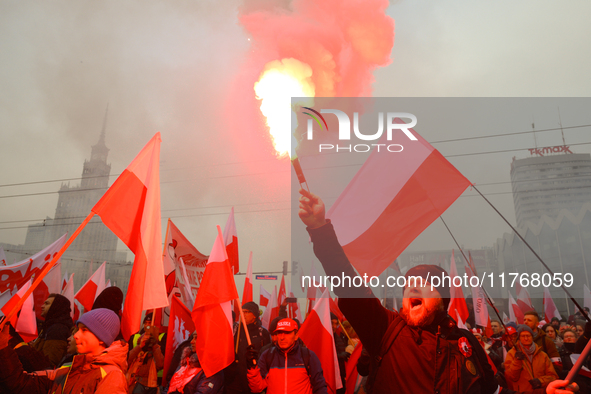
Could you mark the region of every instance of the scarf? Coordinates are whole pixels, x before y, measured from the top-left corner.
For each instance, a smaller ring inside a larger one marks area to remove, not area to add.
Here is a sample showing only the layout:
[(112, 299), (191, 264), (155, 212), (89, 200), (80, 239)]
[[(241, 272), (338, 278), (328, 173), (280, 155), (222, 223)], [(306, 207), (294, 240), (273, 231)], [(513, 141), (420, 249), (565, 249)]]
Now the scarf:
[(528, 347), (525, 346), (521, 343), (520, 342), (520, 346), (525, 354), (528, 358), (531, 364), (532, 362), (533, 364), (533, 356), (535, 352), (536, 348), (536, 346), (535, 342), (531, 342), (533, 343)]

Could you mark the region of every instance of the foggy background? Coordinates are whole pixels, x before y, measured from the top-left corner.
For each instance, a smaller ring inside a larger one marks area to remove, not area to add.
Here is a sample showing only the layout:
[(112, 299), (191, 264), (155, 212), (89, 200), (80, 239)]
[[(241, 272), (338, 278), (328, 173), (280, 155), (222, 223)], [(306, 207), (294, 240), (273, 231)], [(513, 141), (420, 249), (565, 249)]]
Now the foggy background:
[[(223, 226), (234, 205), (241, 257), (240, 271), (245, 273), (249, 251), (253, 251), (254, 272), (281, 271), (281, 261), (291, 260), (292, 181), (289, 160), (277, 158), (258, 111), (249, 79), (259, 74), (252, 59), (253, 43), (238, 18), (252, 10), (263, 9), (281, 14), (289, 11), (289, 1), (204, 1), (0, 2), (0, 167), (0, 243), (24, 244), (27, 225), (54, 217), (60, 183), (78, 184), (84, 160), (90, 158), (90, 147), (98, 141), (107, 107), (106, 139), (112, 176), (119, 174), (158, 130), (162, 133), (161, 160), (162, 232), (169, 217), (201, 252), (209, 255), (218, 224)], [(390, 65), (375, 70), (371, 94), (386, 97), (586, 97), (591, 91), (590, 23), (591, 4), (587, 2), (503, 1), (487, 4), (456, 0), (436, 3), (417, 0), (390, 2), (385, 12), (395, 20), (395, 35)], [(482, 135), (529, 131), (559, 127), (558, 109), (534, 108), (520, 119), (504, 122), (502, 112), (492, 119), (483, 119), (479, 129), (457, 129), (422, 135), (438, 149), (494, 203), (514, 223), (515, 219), (509, 174), (511, 157), (530, 157), (527, 149), (534, 146), (533, 134), (446, 143), (436, 141)], [(465, 247), (489, 246), (509, 228), (469, 189), (444, 216)], [(409, 248), (428, 250), (454, 247), (443, 227), (429, 229)], [(565, 129), (566, 145), (591, 143), (590, 128)], [(559, 131), (538, 133), (538, 146), (562, 145)], [(561, 108), (562, 125), (566, 128), (591, 123)], [(591, 144), (570, 147), (576, 153), (589, 153)], [(468, 153), (519, 149), (519, 151), (459, 156)], [(243, 275), (237, 277), (238, 292), (242, 294)], [(254, 298), (258, 302), (259, 282), (254, 283)], [(319, 20), (333, 16), (321, 13)], [(263, 284), (270, 290), (273, 282)]]

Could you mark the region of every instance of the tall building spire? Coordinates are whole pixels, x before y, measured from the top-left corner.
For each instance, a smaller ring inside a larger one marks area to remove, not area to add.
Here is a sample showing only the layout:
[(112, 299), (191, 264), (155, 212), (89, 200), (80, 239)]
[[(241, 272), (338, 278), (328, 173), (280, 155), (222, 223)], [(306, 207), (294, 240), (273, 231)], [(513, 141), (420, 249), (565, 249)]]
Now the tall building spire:
[(98, 144), (96, 145), (102, 144), (100, 145), (105, 145), (105, 138), (107, 119), (109, 103), (107, 105), (104, 117), (102, 129), (99, 139)]

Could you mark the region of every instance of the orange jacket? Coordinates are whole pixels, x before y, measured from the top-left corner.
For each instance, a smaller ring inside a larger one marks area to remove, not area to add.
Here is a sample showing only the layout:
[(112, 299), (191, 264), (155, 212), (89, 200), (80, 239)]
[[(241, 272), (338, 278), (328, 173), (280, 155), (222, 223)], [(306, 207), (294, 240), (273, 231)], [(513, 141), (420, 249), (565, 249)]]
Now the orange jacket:
[[(535, 378), (539, 379), (544, 388), (552, 381), (559, 378), (547, 354), (542, 351), (540, 347), (536, 344), (536, 349), (533, 356), (532, 362), (530, 362), (528, 356), (523, 360), (515, 359), (516, 348), (511, 349), (507, 355), (505, 362), (505, 375), (509, 388), (519, 392), (532, 391), (533, 389), (529, 381)], [(521, 345), (519, 344), (520, 349), (521, 351)]]

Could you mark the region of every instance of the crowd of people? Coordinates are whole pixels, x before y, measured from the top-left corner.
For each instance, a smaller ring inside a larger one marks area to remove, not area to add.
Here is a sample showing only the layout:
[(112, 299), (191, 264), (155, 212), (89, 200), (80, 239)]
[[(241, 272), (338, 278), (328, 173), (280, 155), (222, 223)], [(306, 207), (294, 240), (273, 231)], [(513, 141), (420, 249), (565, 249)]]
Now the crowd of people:
[[(109, 287), (98, 296), (92, 308), (74, 322), (71, 317), (70, 301), (58, 294), (50, 294), (43, 306), (39, 337), (26, 344), (9, 323), (0, 333), (0, 393), (20, 394), (73, 393), (128, 394), (241, 394), (262, 393), (327, 394), (332, 391), (319, 358), (299, 336), (301, 321), (288, 317), (286, 301), (282, 304), (278, 316), (265, 328), (261, 322), (261, 311), (255, 302), (243, 304), (243, 319), (234, 323), (234, 362), (209, 377), (203, 370), (196, 352), (196, 332), (173, 350), (171, 365), (163, 376), (167, 336), (160, 330), (151, 313), (146, 314), (140, 331), (125, 340), (119, 332), (123, 294), (117, 287)], [(591, 336), (591, 323), (585, 323), (580, 313), (567, 321), (555, 319), (546, 324), (535, 311), (526, 312), (522, 324), (491, 321), (492, 335), (488, 337), (481, 327), (460, 328), (447, 312), (450, 301), (450, 288), (407, 283), (400, 311), (386, 309), (368, 288), (335, 289), (344, 320), (331, 313), (334, 353), (340, 370), (338, 394), (390, 393), (481, 394), (553, 393), (591, 392), (591, 367), (589, 359), (570, 385), (564, 379)], [(300, 217), (307, 227), (316, 255), (328, 275), (356, 275), (336, 237), (331, 222), (324, 217), (324, 206), (320, 198), (304, 191), (300, 203)], [(446, 272), (442, 268), (434, 265), (419, 265), (410, 269), (405, 275), (428, 279)]]

